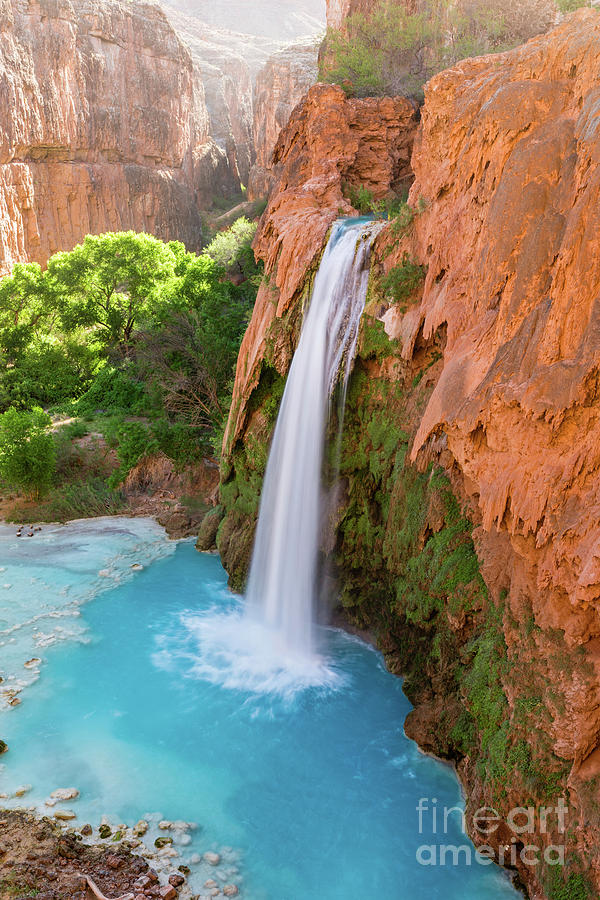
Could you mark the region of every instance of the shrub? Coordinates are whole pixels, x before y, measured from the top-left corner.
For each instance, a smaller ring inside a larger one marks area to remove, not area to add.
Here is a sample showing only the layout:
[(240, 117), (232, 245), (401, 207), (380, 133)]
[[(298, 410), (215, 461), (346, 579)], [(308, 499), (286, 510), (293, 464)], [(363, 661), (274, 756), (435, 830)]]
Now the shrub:
[[(555, 10), (551, 0), (467, 0), (422, 0), (412, 12), (402, 0), (378, 0), (368, 14), (358, 13), (347, 18), (343, 32), (328, 31), (326, 49), (321, 58), (320, 79), (340, 84), (349, 93), (359, 96), (400, 94), (422, 101), (423, 85), (432, 75), (467, 57), (500, 50), (518, 44), (551, 26)], [(559, 0), (567, 5), (575, 0)]]
[(568, 13), (580, 8), (590, 6), (589, 0), (556, 0), (559, 10), (564, 13)]
[(106, 412), (117, 412), (133, 414), (142, 413), (148, 406), (148, 398), (143, 384), (129, 376), (126, 371), (118, 369), (112, 366), (105, 366), (98, 374), (88, 390), (77, 402), (75, 406), (78, 413), (93, 413), (99, 410)]
[(116, 488), (120, 485), (130, 471), (143, 457), (159, 451), (160, 447), (159, 443), (151, 433), (147, 425), (137, 422), (129, 422), (120, 426), (111, 434), (107, 435), (110, 442), (116, 446), (119, 463), (119, 467), (110, 477), (108, 481), (109, 487)]
[(37, 498), (49, 488), (55, 471), (55, 448), (53, 439), (47, 430), (51, 418), (39, 408), (35, 408), (30, 412), (22, 412), (12, 408), (0, 415), (0, 476), (11, 487), (25, 491), (29, 496)]
[(37, 405), (47, 405), (59, 403), (82, 394), (91, 382), (98, 359), (93, 349), (75, 341), (66, 341), (61, 344), (46, 340), (40, 340), (25, 349), (13, 365), (4, 369), (0, 376), (0, 408), (7, 409), (10, 405), (25, 411)]
[(257, 225), (244, 217), (240, 217), (226, 231), (218, 232), (203, 252), (213, 260), (230, 275), (238, 275), (247, 278), (257, 273), (257, 269), (251, 244), (256, 233)]
[(405, 251), (401, 264), (392, 268), (382, 280), (382, 284), (383, 290), (391, 295), (396, 303), (400, 303), (410, 297), (417, 289), (421, 284), (425, 278), (427, 270), (425, 266), (420, 265), (410, 258)]

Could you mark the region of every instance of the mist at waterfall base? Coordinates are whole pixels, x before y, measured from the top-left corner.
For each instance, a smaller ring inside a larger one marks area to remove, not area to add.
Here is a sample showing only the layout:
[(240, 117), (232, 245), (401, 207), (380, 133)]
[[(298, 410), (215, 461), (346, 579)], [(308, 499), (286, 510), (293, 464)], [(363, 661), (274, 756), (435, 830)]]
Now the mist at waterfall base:
[[(159, 818), (200, 823), (188, 846), (176, 842), (174, 865), (189, 864), (191, 890), (203, 897), (206, 879), (239, 884), (241, 900), (361, 900), (365, 897), (422, 900), (506, 900), (517, 897), (499, 870), (478, 865), (422, 867), (415, 860), (421, 844), (470, 844), (460, 831), (456, 814), (450, 817), (448, 832), (433, 834), (431, 817), (425, 816), (421, 835), (416, 808), (420, 797), (436, 798), (438, 809), (460, 802), (457, 779), (450, 768), (422, 755), (403, 734), (403, 720), (411, 707), (401, 691), (401, 681), (386, 671), (381, 656), (367, 645), (338, 631), (325, 631), (329, 663), (344, 681), (343, 690), (310, 688), (284, 703), (278, 695), (222, 688), (197, 672), (198, 648), (193, 623), (199, 615), (239, 611), (241, 600), (230, 593), (218, 557), (198, 553), (191, 542), (171, 543), (154, 523), (144, 520), (98, 520), (44, 531), (22, 546), (11, 528), (0, 529), (0, 663), (5, 674), (7, 651), (18, 678), (30, 675), (23, 662), (41, 656), (40, 678), (21, 692), (22, 705), (0, 713), (0, 735), (9, 745), (0, 779), (0, 791), (11, 793), (20, 785), (32, 784), (31, 792), (11, 805), (42, 804), (53, 789), (75, 786), (81, 798), (59, 805), (77, 812), (75, 827), (98, 825), (105, 814), (114, 825), (152, 814), (153, 829), (145, 843), (152, 851)], [(217, 869), (191, 860), (211, 849), (223, 854), (223, 863)]]
[(340, 675), (317, 651), (317, 636), (313, 625), (322, 516), (321, 504), (324, 440), (332, 393), (339, 378), (346, 387), (356, 350), (361, 315), (365, 304), (369, 274), (368, 266), (373, 225), (367, 217), (336, 221), (320, 264), (287, 380), (273, 436), (263, 485), (257, 529), (244, 609), (229, 615), (195, 617), (194, 628), (200, 650), (198, 667), (207, 678), (231, 688), (239, 687), (289, 696), (310, 686), (332, 687), (340, 682)]

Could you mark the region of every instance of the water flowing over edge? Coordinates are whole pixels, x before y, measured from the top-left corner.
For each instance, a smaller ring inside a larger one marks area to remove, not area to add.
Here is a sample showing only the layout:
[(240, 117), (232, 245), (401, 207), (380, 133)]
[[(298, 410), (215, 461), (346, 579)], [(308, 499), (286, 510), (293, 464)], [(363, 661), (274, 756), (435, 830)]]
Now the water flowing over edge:
[(322, 475), (325, 435), (334, 389), (340, 380), (345, 395), (357, 347), (360, 323), (368, 289), (370, 250), (376, 224), (360, 219), (335, 222), (319, 267), (297, 347), (290, 369), (273, 437), (261, 495), (260, 510), (246, 596), (246, 609), (223, 614), (193, 616), (185, 623), (197, 639), (198, 657), (193, 673), (225, 687), (290, 696), (307, 688), (335, 689), (344, 681), (318, 652), (318, 636), (314, 625), (320, 540), (322, 531)]

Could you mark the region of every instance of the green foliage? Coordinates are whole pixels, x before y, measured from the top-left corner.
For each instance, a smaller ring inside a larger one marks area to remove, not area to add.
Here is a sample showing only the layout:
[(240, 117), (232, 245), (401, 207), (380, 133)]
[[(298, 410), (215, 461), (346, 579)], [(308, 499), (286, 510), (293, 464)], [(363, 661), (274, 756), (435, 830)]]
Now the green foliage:
[(87, 329), (109, 349), (127, 353), (134, 329), (155, 319), (161, 308), (163, 296), (162, 291), (175, 274), (175, 269), (181, 258), (181, 245), (175, 244), (168, 245), (148, 234), (129, 232), (89, 235), (71, 251), (55, 254), (48, 262), (47, 280), (56, 302), (64, 329), (69, 332), (82, 327)]
[(556, 868), (551, 868), (549, 875), (548, 892), (549, 900), (592, 900), (593, 894), (589, 881), (581, 872), (571, 872), (567, 875)]
[(401, 264), (392, 268), (382, 280), (382, 290), (391, 295), (395, 303), (401, 303), (406, 300), (420, 287), (426, 276), (427, 268), (417, 263), (404, 252)]
[(590, 6), (589, 0), (556, 0), (557, 5), (559, 10), (563, 13), (568, 13), (580, 8)]
[(47, 430), (51, 420), (40, 408), (35, 408), (30, 412), (21, 412), (11, 408), (0, 416), (0, 477), (10, 487), (22, 490), (32, 497), (38, 497), (49, 488), (55, 471), (55, 449), (52, 437)]
[(406, 204), (405, 194), (402, 198), (392, 194), (385, 198), (377, 200), (369, 189), (363, 185), (358, 186), (346, 183), (344, 186), (344, 193), (347, 197), (354, 208), (362, 215), (366, 215), (373, 216), (377, 218), (393, 220), (399, 214), (401, 210)]
[(385, 330), (384, 324), (380, 321), (364, 315), (362, 322), (361, 345), (361, 355), (363, 359), (368, 359), (373, 358), (380, 361), (385, 358), (393, 355), (397, 342), (390, 340)]
[[(455, 616), (480, 608), (487, 591), (479, 570), (478, 562), (471, 537), (472, 525), (462, 512), (446, 481), (432, 473), (427, 491), (436, 491), (445, 508), (443, 526), (428, 538), (419, 553), (413, 545), (412, 553), (396, 583), (397, 602), (401, 607), (408, 621), (426, 627), (433, 616), (446, 611)], [(422, 478), (414, 482), (419, 496), (425, 488)], [(416, 521), (411, 527), (413, 537)], [(403, 542), (402, 530), (398, 539)], [(423, 521), (422, 511), (419, 531)], [(413, 509), (416, 502), (412, 499)]]
[(117, 488), (124, 480), (132, 469), (144, 458), (161, 452), (181, 468), (187, 463), (198, 462), (210, 449), (200, 438), (197, 430), (181, 423), (169, 423), (164, 417), (151, 422), (128, 421), (116, 423), (106, 429), (106, 437), (110, 444), (116, 448), (119, 465), (110, 477), (108, 482), (110, 487)]
[(19, 354), (37, 337), (47, 332), (56, 315), (55, 299), (49, 290), (41, 269), (37, 263), (15, 265), (12, 274), (0, 279), (0, 352), (8, 363), (14, 363)]
[(404, 203), (397, 211), (391, 222), (391, 229), (395, 237), (401, 238), (407, 235), (412, 227), (415, 217), (415, 211), (408, 203)]
[(132, 367), (118, 368), (108, 365), (101, 369), (90, 387), (83, 396), (79, 398), (75, 405), (75, 411), (80, 414), (103, 412), (135, 414), (143, 414), (148, 408), (149, 402), (143, 383), (133, 377), (130, 373)]
[(246, 218), (241, 216), (228, 229), (217, 233), (205, 250), (206, 255), (214, 260), (216, 264), (230, 275), (241, 276), (246, 279), (258, 274), (259, 269), (255, 261), (251, 245), (256, 233), (257, 225)]
[(25, 411), (36, 405), (52, 405), (79, 396), (92, 381), (97, 365), (97, 357), (94, 348), (74, 339), (66, 339), (62, 342), (57, 342), (47, 338), (40, 338), (24, 347), (14, 363), (0, 370), (0, 409), (7, 409), (10, 405)]
[(348, 94), (359, 96), (380, 95), (406, 95), (420, 102), (423, 98), (423, 85), (431, 76), (464, 58), (500, 50), (517, 44), (552, 25), (552, 17), (532, 0), (472, 0), (467, 4), (457, 4), (449, 0), (423, 0), (415, 8), (397, 0), (378, 0), (368, 14), (358, 13), (347, 18), (343, 32), (327, 31), (326, 50), (321, 56), (320, 80), (341, 84)]
[(68, 483), (62, 484), (51, 491), (47, 499), (38, 505), (33, 513), (30, 507), (16, 507), (10, 512), (9, 521), (20, 522), (33, 517), (36, 521), (55, 522), (65, 522), (79, 518), (99, 516), (119, 515), (127, 509), (126, 498), (120, 490), (111, 488), (104, 477), (89, 476)]
[(159, 442), (145, 423), (135, 422), (128, 422), (117, 427), (114, 432), (107, 435), (110, 442), (116, 446), (119, 466), (110, 477), (108, 483), (110, 488), (114, 489), (119, 486), (133, 467), (143, 458), (159, 451), (160, 447)]

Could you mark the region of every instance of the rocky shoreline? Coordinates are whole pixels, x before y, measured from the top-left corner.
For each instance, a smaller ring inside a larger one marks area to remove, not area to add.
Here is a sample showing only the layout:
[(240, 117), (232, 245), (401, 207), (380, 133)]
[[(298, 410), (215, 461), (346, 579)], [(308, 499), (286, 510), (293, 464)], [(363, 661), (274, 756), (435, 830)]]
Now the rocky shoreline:
[(150, 824), (142, 820), (132, 828), (123, 825), (113, 828), (105, 822), (95, 828), (88, 824), (75, 829), (69, 823), (58, 820), (59, 812), (51, 816), (41, 816), (28, 809), (2, 809), (0, 813), (0, 900), (24, 900), (33, 896), (41, 900), (89, 900), (93, 895), (99, 900), (178, 900), (200, 900), (239, 896), (239, 889), (236, 884), (226, 882), (218, 868), (221, 863), (220, 853), (208, 852), (197, 856), (197, 864), (214, 870), (214, 875), (206, 876), (201, 893), (193, 893), (188, 883), (191, 867), (178, 863), (178, 853), (173, 846), (175, 835), (184, 836), (193, 823), (175, 822), (161, 822), (162, 836), (156, 838), (152, 850), (143, 841)]

